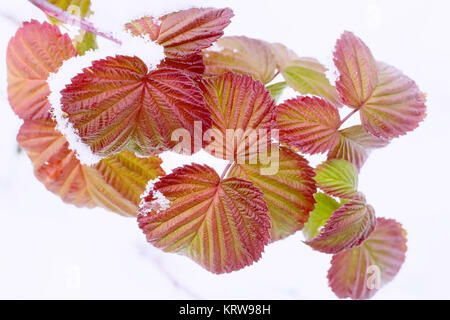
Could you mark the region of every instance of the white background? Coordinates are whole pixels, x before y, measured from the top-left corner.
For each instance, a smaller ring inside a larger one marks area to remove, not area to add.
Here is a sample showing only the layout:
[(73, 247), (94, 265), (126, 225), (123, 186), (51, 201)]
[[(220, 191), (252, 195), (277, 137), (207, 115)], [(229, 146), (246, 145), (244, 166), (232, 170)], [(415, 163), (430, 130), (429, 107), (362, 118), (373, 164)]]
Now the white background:
[[(44, 15), (25, 0), (3, 1), (0, 11), (0, 72), (0, 298), (79, 298), (168, 299), (172, 298), (237, 299), (335, 299), (334, 295), (328, 287), (326, 278), (330, 257), (313, 251), (302, 243), (301, 233), (267, 247), (262, 259), (253, 266), (229, 275), (216, 276), (208, 273), (186, 258), (161, 252), (147, 244), (134, 219), (126, 219), (100, 209), (78, 209), (65, 204), (47, 190), (34, 178), (31, 164), (26, 155), (17, 153), (16, 135), (21, 123), (9, 107), (6, 96), (5, 53), (8, 39), (13, 36), (20, 22), (32, 18), (43, 20)], [(449, 298), (450, 270), (449, 247), (450, 240), (449, 175), (450, 91), (450, 41), (449, 2), (444, 0), (397, 1), (317, 1), (295, 0), (221, 1), (204, 1), (218, 7), (229, 6), (236, 12), (232, 25), (226, 29), (226, 35), (243, 35), (283, 43), (302, 56), (313, 56), (330, 67), (334, 42), (344, 30), (353, 31), (368, 44), (376, 58), (398, 67), (415, 80), (428, 95), (428, 117), (418, 130), (395, 141), (385, 149), (374, 152), (362, 171), (359, 186), (379, 215), (400, 220), (409, 233), (407, 260), (396, 279), (377, 294), (376, 299), (438, 299)], [(114, 1), (94, 0), (97, 23), (122, 20), (125, 13), (133, 17), (138, 7), (144, 13), (151, 13), (152, 9), (170, 1), (154, 0)], [(190, 162), (173, 155), (165, 155), (167, 169)], [(193, 160), (213, 165), (220, 171), (224, 164), (200, 154)], [(129, 7), (120, 7), (125, 2)]]

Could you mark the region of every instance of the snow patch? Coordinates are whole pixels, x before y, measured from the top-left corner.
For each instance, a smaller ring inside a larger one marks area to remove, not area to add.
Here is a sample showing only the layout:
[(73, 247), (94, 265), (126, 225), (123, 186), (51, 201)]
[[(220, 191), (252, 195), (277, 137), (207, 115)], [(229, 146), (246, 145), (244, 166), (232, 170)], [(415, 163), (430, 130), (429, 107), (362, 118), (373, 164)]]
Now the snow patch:
[[(170, 206), (170, 201), (159, 191), (154, 190), (156, 184), (161, 179), (157, 178), (157, 179), (149, 181), (147, 185), (146, 190), (140, 197), (141, 198), (141, 202), (139, 206), (139, 215), (145, 215), (151, 211), (158, 213), (169, 208)], [(150, 192), (153, 192), (153, 197), (157, 200), (155, 200), (150, 203), (146, 202), (145, 198), (149, 196)]]

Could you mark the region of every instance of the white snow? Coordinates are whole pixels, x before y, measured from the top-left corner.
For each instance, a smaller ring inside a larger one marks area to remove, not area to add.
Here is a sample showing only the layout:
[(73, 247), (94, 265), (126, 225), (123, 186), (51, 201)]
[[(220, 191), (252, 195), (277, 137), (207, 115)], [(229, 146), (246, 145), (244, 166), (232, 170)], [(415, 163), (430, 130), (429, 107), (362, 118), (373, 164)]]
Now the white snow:
[[(161, 179), (157, 178), (158, 179), (150, 180), (147, 185), (146, 190), (140, 197), (141, 199), (140, 207), (139, 205), (140, 210), (140, 214), (146, 214), (151, 211), (155, 211), (157, 213), (164, 210), (168, 209), (170, 206), (170, 201), (159, 191), (154, 190), (156, 184)], [(150, 203), (146, 203), (144, 199), (151, 193), (149, 192), (153, 192), (153, 195), (156, 200), (155, 200)]]

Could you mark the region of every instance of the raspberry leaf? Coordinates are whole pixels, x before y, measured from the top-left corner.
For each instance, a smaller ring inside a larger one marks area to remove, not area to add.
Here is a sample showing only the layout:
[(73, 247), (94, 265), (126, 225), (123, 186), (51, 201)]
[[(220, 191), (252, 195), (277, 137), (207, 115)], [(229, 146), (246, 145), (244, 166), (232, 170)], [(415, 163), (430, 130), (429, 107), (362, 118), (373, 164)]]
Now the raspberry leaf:
[(230, 71), (241, 74), (252, 76), (255, 80), (259, 80), (265, 84), (271, 82), (275, 76), (276, 72), (276, 65), (275, 58), (268, 43), (264, 41), (250, 38), (243, 36), (237, 36), (233, 37), (223, 37), (216, 42), (215, 47), (203, 52), (207, 75), (219, 75)]
[(383, 286), (392, 280), (398, 273), (405, 259), (405, 253), (407, 249), (406, 242), (406, 232), (398, 222), (378, 217), (375, 229), (369, 237), (359, 246), (341, 252), (333, 256), (330, 268), (328, 274), (329, 284), (334, 293), (340, 298), (365, 299), (369, 299)]
[(328, 154), (328, 159), (341, 159), (349, 161), (353, 164), (360, 170), (368, 158), (370, 153), (373, 149), (386, 147), (389, 143), (389, 140), (383, 138), (379, 138), (369, 133), (362, 126), (359, 125), (351, 127), (339, 131), (339, 139), (337, 144), (332, 148)]
[(147, 210), (148, 206), (144, 205), (138, 220), (140, 228), (144, 231), (148, 241), (157, 247), (169, 252), (175, 252), (189, 257), (208, 270), (218, 274), (232, 272), (245, 267), (260, 259), (265, 245), (270, 241), (270, 219), (267, 213), (268, 209), (261, 192), (249, 181), (236, 178), (221, 179), (213, 169), (207, 166), (191, 165), (177, 169), (171, 174), (164, 177), (154, 185), (153, 192), (160, 192), (170, 203), (170, 208), (163, 210)]
[[(264, 165), (260, 163), (256, 164), (236, 164), (230, 169), (229, 176), (233, 176), (248, 180), (254, 183), (257, 188), (262, 191), (269, 210), (272, 225), (271, 232), (271, 237), (272, 241), (277, 241), (293, 234), (303, 228), (304, 223), (308, 220), (309, 214), (314, 209), (314, 200), (313, 196), (316, 191), (315, 183), (313, 179), (314, 173), (313, 169), (309, 166), (306, 159), (285, 147), (281, 147), (278, 152), (278, 157), (269, 164)], [(278, 168), (274, 174), (266, 175), (261, 174), (261, 170), (270, 166)]]
[(319, 235), (306, 243), (314, 249), (321, 252), (332, 254), (360, 245), (373, 231), (375, 227), (375, 213), (373, 207), (362, 201), (354, 200), (344, 205), (334, 212), (321, 231)]
[(355, 166), (351, 163), (345, 160), (333, 159), (325, 162), (317, 167), (315, 179), (319, 188), (329, 195), (346, 199), (355, 199), (359, 198), (358, 187), (358, 172)]
[(161, 152), (173, 148), (179, 141), (172, 141), (172, 133), (181, 128), (194, 137), (195, 122), (199, 121), (204, 131), (210, 127), (210, 113), (204, 106), (202, 93), (192, 79), (183, 72), (179, 70), (165, 68), (153, 70), (149, 72), (147, 66), (138, 57), (118, 56), (93, 62), (92, 67), (84, 69), (82, 73), (72, 79), (72, 83), (62, 91), (62, 108), (79, 134), (83, 142), (89, 146), (94, 154), (105, 157), (111, 154), (118, 153), (126, 149), (144, 156)]
[(270, 138), (275, 120), (275, 103), (262, 83), (254, 80), (249, 76), (240, 75), (229, 72), (220, 76), (205, 79), (200, 83), (206, 102), (206, 106), (212, 115), (213, 139), (207, 139), (207, 151), (218, 158), (233, 161), (246, 161), (254, 158), (260, 152), (270, 147)]
[(51, 73), (57, 72), (65, 60), (77, 55), (76, 49), (74, 48), (70, 39), (66, 34), (62, 35), (57, 26), (53, 26), (46, 22), (43, 23), (33, 20), (30, 22), (25, 22), (8, 44), (6, 61), (7, 65), (8, 93), (9, 101), (12, 108), (17, 115), (24, 120), (31, 119), (35, 120), (40, 119), (50, 119), (49, 109), (50, 105), (48, 98), (50, 91), (49, 87), (47, 83), (47, 79)]
[(160, 166), (161, 161), (158, 157), (140, 158), (131, 153), (126, 151), (103, 160), (93, 167), (82, 165), (75, 155), (74, 151), (69, 150), (67, 140), (55, 130), (55, 123), (50, 120), (26, 120), (22, 126), (17, 138), (20, 146), (25, 149), (33, 164), (36, 177), (43, 183), (48, 190), (57, 195), (65, 202), (80, 207), (92, 208), (98, 206), (105, 208), (125, 216), (137, 216), (140, 196), (145, 190), (148, 181), (164, 174)]
[(341, 122), (338, 110), (332, 103), (327, 100), (318, 97), (301, 96), (289, 100), (278, 106), (277, 111), (277, 126), (280, 131), (280, 141), (298, 149), (302, 152), (310, 154), (323, 153), (331, 149), (338, 141), (339, 137), (337, 132)]

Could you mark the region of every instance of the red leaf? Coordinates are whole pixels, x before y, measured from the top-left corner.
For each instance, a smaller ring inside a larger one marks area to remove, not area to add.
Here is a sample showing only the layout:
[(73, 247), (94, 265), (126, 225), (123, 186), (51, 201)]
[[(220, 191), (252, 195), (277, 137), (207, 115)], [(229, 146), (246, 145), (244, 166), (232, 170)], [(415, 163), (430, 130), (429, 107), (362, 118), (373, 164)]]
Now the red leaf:
[(181, 70), (191, 77), (194, 81), (199, 82), (202, 80), (203, 75), (205, 71), (205, 66), (203, 62), (203, 57), (199, 54), (192, 54), (192, 55), (181, 57), (176, 57), (174, 58), (166, 57), (157, 68), (172, 68), (176, 69)]
[(373, 232), (376, 222), (374, 208), (362, 201), (354, 200), (344, 205), (334, 212), (318, 236), (311, 240), (306, 242), (309, 246), (318, 251), (325, 253), (333, 254), (359, 245)]
[(129, 152), (125, 151), (119, 154), (103, 160), (93, 167), (81, 165), (79, 160), (75, 156), (75, 152), (68, 149), (68, 143), (64, 137), (55, 130), (55, 122), (48, 120), (26, 120), (22, 126), (17, 137), (19, 145), (26, 150), (33, 163), (35, 174), (39, 181), (43, 183), (48, 190), (57, 195), (65, 202), (80, 207), (91, 207), (100, 206), (126, 216), (136, 216), (141, 195), (145, 190), (148, 181), (164, 174), (160, 166), (161, 161), (158, 157), (140, 158)]
[(345, 104), (360, 111), (362, 124), (365, 129), (375, 136), (387, 139), (398, 137), (417, 128), (420, 122), (424, 120), (426, 114), (425, 99), (415, 82), (393, 67), (383, 63), (376, 62), (367, 46), (358, 38), (350, 32), (345, 32), (337, 43), (334, 61), (340, 73), (340, 78), (336, 85), (342, 100)]
[(94, 153), (101, 156), (105, 156), (127, 149), (143, 155), (154, 154), (174, 147), (178, 142), (172, 141), (172, 135), (175, 130), (182, 128), (186, 130), (193, 136), (195, 122), (200, 121), (203, 130), (207, 130), (210, 126), (210, 113), (204, 106), (202, 93), (193, 81), (181, 71), (173, 69), (158, 69), (149, 72), (145, 64), (137, 57), (117, 56), (94, 62), (92, 67), (84, 69), (82, 73), (72, 79), (72, 83), (62, 91), (62, 110), (68, 114), (69, 120), (78, 132), (83, 142), (90, 146)]
[(57, 26), (53, 26), (45, 22), (42, 24), (35, 20), (29, 22), (25, 22), (8, 44), (6, 61), (7, 65), (8, 89), (8, 95), (10, 104), (15, 113), (22, 119), (50, 119), (49, 109), (50, 105), (48, 98), (50, 91), (47, 82), (50, 73), (55, 73), (61, 66), (65, 60), (77, 55), (77, 52), (73, 46), (68, 34), (61, 34)]
[(173, 173), (162, 178), (154, 187), (154, 192), (159, 192), (171, 202), (170, 208), (161, 211), (153, 210), (147, 212), (145, 203), (138, 220), (139, 225), (146, 235), (148, 241), (157, 247), (166, 251), (179, 253), (188, 256), (208, 270), (217, 274), (235, 271), (247, 266), (260, 259), (265, 246), (269, 241), (270, 219), (267, 214), (268, 210), (261, 193), (251, 182), (236, 178), (222, 180), (213, 169), (207, 166), (193, 165), (176, 169)]
[(351, 127), (339, 131), (339, 139), (337, 144), (332, 148), (328, 154), (328, 159), (341, 159), (346, 160), (352, 163), (360, 170), (369, 156), (371, 150), (378, 148), (383, 148), (389, 144), (389, 140), (376, 137), (367, 132), (362, 126), (359, 125)]
[(337, 133), (341, 123), (339, 113), (336, 107), (328, 100), (317, 97), (300, 96), (294, 99), (291, 99), (278, 106), (277, 124), (280, 131), (280, 141), (298, 149), (303, 152), (309, 154), (324, 153), (333, 147), (338, 141), (339, 137)]
[(238, 75), (233, 73), (227, 73), (220, 76), (204, 79), (201, 86), (206, 102), (206, 106), (212, 114), (212, 127), (215, 133), (215, 140), (208, 144), (207, 151), (221, 159), (234, 160), (249, 159), (261, 150), (270, 146), (270, 135), (275, 121), (275, 103), (262, 83), (254, 80), (249, 76)]
[(406, 232), (398, 222), (378, 217), (375, 229), (366, 241), (359, 246), (341, 252), (333, 256), (330, 269), (328, 273), (329, 284), (335, 294), (340, 298), (365, 299), (369, 299), (384, 285), (392, 280), (398, 273), (405, 259), (406, 245)]

